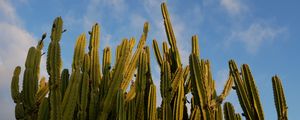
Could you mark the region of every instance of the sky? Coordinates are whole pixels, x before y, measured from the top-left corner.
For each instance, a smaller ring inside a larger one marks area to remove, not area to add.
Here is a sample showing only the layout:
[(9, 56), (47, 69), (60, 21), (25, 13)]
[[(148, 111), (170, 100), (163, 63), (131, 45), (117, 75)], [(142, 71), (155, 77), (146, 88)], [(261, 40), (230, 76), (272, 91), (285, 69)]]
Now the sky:
[[(300, 82), (298, 76), (300, 72), (298, 69), (300, 67), (299, 44), (300, 19), (299, 8), (300, 2), (296, 0), (194, 0), (183, 1), (177, 0), (171, 1), (153, 0), (52, 0), (0, 0), (0, 103), (1, 107), (0, 112), (0, 118), (4, 120), (14, 119), (14, 103), (10, 96), (10, 83), (15, 66), (20, 65), (24, 72), (24, 66), (25, 60), (29, 47), (36, 45), (38, 40), (44, 32), (49, 33), (45, 41), (45, 52), (49, 42), (49, 37), (52, 23), (56, 16), (61, 16), (64, 21), (64, 28), (68, 30), (63, 35), (61, 42), (63, 65), (64, 68), (70, 68), (76, 39), (81, 33), (87, 33), (96, 22), (100, 24), (101, 29), (100, 36), (100, 52), (108, 45), (114, 49), (119, 44), (123, 38), (135, 37), (137, 40), (141, 36), (144, 22), (148, 21), (150, 25), (149, 36), (148, 34), (147, 45), (152, 47), (152, 40), (156, 39), (161, 47), (162, 42), (167, 40), (164, 29), (163, 20), (160, 9), (160, 4), (166, 1), (168, 7), (183, 65), (187, 65), (189, 55), (191, 52), (191, 37), (195, 34), (199, 36), (200, 54), (201, 58), (210, 59), (214, 80), (215, 78), (218, 93), (220, 93), (228, 76), (228, 61), (233, 58), (240, 65), (245, 64), (249, 64), (257, 84), (266, 119), (271, 120), (277, 119), (276, 111), (273, 98), (271, 77), (277, 74), (282, 80), (288, 106), (288, 115), (291, 120), (296, 120), (298, 111), (300, 98), (298, 94)], [(159, 68), (151, 48), (151, 61), (153, 78), (156, 86), (159, 86)], [(238, 112), (242, 112), (236, 97), (236, 93), (232, 91), (226, 100), (232, 102)], [(41, 68), (41, 75), (48, 76), (45, 67), (45, 54), (42, 59)], [(159, 105), (162, 98), (158, 98)]]

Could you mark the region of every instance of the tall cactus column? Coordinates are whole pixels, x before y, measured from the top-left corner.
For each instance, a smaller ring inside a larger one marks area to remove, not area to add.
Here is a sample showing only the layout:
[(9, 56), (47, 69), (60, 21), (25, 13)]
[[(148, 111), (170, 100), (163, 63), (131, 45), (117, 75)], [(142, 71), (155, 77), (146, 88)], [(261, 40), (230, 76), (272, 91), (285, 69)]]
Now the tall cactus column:
[(90, 34), (89, 52), (90, 58), (90, 69), (89, 73), (90, 79), (90, 93), (89, 112), (89, 119), (96, 119), (96, 117), (98, 112), (99, 102), (98, 104), (99, 98), (99, 88), (101, 77), (100, 70), (99, 53), (98, 48), (99, 50), (99, 36), (100, 32), (99, 30), (100, 28), (98, 24), (96, 23), (92, 28), (92, 29), (89, 34)]
[(48, 48), (47, 65), (47, 71), (50, 77), (49, 79), (50, 91), (49, 95), (50, 99), (50, 116), (51, 120), (60, 120), (62, 119), (61, 102), (62, 101), (60, 85), (60, 75), (62, 63), (61, 56), (61, 52), (60, 45), (59, 43), (62, 35), (63, 23), (62, 19), (63, 18), (59, 17), (55, 19), (52, 27), (51, 40), (51, 41)]
[(277, 75), (272, 77), (272, 81), (274, 97), (275, 104), (277, 112), (278, 120), (288, 120), (287, 108), (287, 104), (285, 98), (285, 97), (282, 85), (280, 78)]
[(248, 65), (246, 64), (242, 65), (241, 71), (242, 71), (240, 76), (240, 74), (236, 64), (233, 60), (230, 60), (229, 62), (229, 66), (231, 74), (233, 75), (234, 81), (236, 88), (236, 93), (237, 93), (240, 104), (244, 112), (244, 116), (245, 116), (247, 120), (264, 120), (264, 115), (261, 103), (260, 102), (258, 91), (253, 77), (250, 71), (250, 69)]

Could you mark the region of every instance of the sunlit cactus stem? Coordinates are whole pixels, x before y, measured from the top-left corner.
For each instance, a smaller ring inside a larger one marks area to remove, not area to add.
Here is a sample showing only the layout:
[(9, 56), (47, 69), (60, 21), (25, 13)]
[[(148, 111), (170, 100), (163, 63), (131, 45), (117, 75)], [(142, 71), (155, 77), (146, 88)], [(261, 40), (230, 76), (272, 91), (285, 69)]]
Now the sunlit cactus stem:
[(277, 112), (278, 120), (288, 120), (288, 116), (287, 112), (288, 114), (287, 108), (288, 110), (287, 104), (286, 102), (284, 93), (282, 84), (280, 78), (276, 75), (277, 76), (273, 76), (272, 79), (273, 91), (275, 104)]
[(233, 77), (236, 89), (236, 92), (238, 96), (240, 104), (244, 112), (246, 119), (251, 120), (264, 120), (264, 113), (261, 105), (257, 88), (253, 77), (250, 71), (250, 69), (248, 65), (246, 64), (242, 65), (241, 72), (242, 72), (242, 76), (241, 76), (236, 64), (232, 59), (231, 61), (230, 59), (229, 64), (230, 71)]

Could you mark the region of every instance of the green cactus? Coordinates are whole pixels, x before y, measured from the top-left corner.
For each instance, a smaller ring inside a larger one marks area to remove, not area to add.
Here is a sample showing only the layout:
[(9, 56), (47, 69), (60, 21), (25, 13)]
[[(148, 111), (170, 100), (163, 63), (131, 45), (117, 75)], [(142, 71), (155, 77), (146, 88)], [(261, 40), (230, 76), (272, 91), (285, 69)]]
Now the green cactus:
[(17, 66), (14, 71), (12, 80), (11, 85), (11, 95), (13, 99), (14, 103), (22, 102), (21, 101), (20, 94), (21, 94), (19, 90), (19, 76), (21, 71), (21, 67), (19, 66)]
[(49, 94), (50, 104), (50, 119), (53, 120), (61, 120), (62, 118), (62, 112), (60, 107), (61, 105), (62, 98), (60, 88), (60, 75), (62, 63), (61, 55), (60, 42), (59, 44), (62, 35), (63, 23), (62, 19), (61, 17), (57, 17), (54, 21), (52, 28), (52, 32), (50, 37), (51, 39), (51, 41), (48, 47), (47, 60), (47, 71), (50, 77), (49, 78), (49, 82), (50, 90)]
[(64, 96), (64, 95), (68, 85), (69, 79), (69, 74), (70, 76), (68, 69), (64, 69), (61, 74), (61, 90), (62, 100)]
[[(83, 76), (83, 73), (80, 72), (84, 70), (90, 65), (87, 65), (83, 64), (85, 56), (84, 54), (85, 52), (85, 45), (86, 41), (85, 34), (83, 34), (79, 36), (76, 43), (74, 54), (72, 68), (72, 73), (70, 79), (70, 81), (66, 90), (65, 94), (63, 98), (62, 104), (61, 108), (62, 106), (63, 119), (72, 119), (76, 106), (78, 99), (80, 95), (80, 90), (81, 86), (79, 85), (83, 84), (82, 79), (86, 80), (86, 76)], [(84, 94), (88, 94), (86, 93), (81, 93)], [(83, 70), (81, 69), (83, 66)]]
[(88, 54), (85, 54), (84, 59), (82, 70), (83, 73), (82, 74), (81, 86), (79, 87), (81, 88), (80, 93), (80, 101), (79, 114), (79, 118), (82, 120), (88, 119), (87, 118), (87, 109), (88, 101), (89, 85), (89, 77), (88, 73), (90, 69), (90, 59)]
[(156, 88), (154, 84), (152, 84), (151, 83), (148, 97), (148, 101), (147, 112), (148, 110), (147, 116), (147, 120), (154, 120), (158, 119), (156, 117), (157, 112), (156, 109)]
[(110, 86), (108, 90), (108, 93), (105, 98), (104, 101), (101, 106), (103, 106), (102, 111), (101, 111), (99, 116), (98, 117), (99, 120), (102, 120), (107, 119), (109, 114), (112, 109), (111, 106), (112, 106), (112, 102), (111, 102), (116, 94), (121, 84), (123, 76), (124, 76), (125, 66), (124, 68), (129, 52), (129, 44), (128, 40), (124, 40), (121, 46), (121, 50), (120, 57), (116, 64), (115, 65), (115, 71), (113, 72), (112, 79)]
[(49, 98), (43, 98), (43, 99), (39, 108), (38, 115), (38, 116), (37, 120), (49, 120), (50, 116), (50, 111)]
[(89, 102), (89, 119), (96, 119), (96, 115), (98, 110), (97, 108), (100, 106), (98, 106), (99, 96), (99, 87), (101, 78), (100, 69), (99, 54), (98, 47), (99, 49), (99, 44), (100, 36), (99, 38), (100, 32), (100, 27), (97, 22), (92, 28), (93, 29), (89, 32), (90, 36), (89, 48), (90, 62), (90, 68), (89, 75), (91, 82), (90, 87), (91, 85), (90, 92), (90, 98), (88, 99), (92, 100)]
[(42, 77), (39, 84), (39, 88), (36, 94), (36, 104), (41, 104), (41, 103), (44, 98), (48, 93), (49, 91), (49, 87), (47, 81), (46, 83), (46, 78), (44, 77)]
[[(143, 50), (144, 46), (146, 42), (147, 36), (149, 29), (149, 23), (147, 22), (144, 24), (143, 33), (138, 44), (137, 48), (130, 61), (128, 65), (127, 63), (128, 66), (126, 70), (125, 77), (121, 85), (121, 89), (123, 89), (123, 90), (127, 88), (129, 83), (130, 83), (131, 78), (133, 77), (134, 73), (137, 68), (138, 65), (137, 64), (139, 56)], [(134, 45), (132, 44), (131, 44), (132, 46)]]
[[(241, 106), (244, 112), (243, 114), (247, 120), (264, 120), (264, 115), (255, 82), (248, 65), (242, 65), (240, 74), (237, 66), (233, 60), (229, 61), (229, 70), (228, 79), (221, 94), (217, 95), (215, 82), (212, 76), (211, 63), (207, 60), (201, 59), (197, 34), (192, 37), (192, 47), (189, 59), (189, 65), (183, 66), (181, 60), (169, 14), (165, 2), (161, 6), (168, 43), (165, 40), (162, 44), (162, 54), (159, 48), (157, 41), (154, 39), (152, 44), (155, 56), (160, 69), (160, 90), (162, 101), (161, 105), (157, 107), (156, 102), (156, 87), (153, 81), (151, 71), (152, 66), (150, 49), (146, 44), (149, 28), (149, 23), (145, 22), (142, 35), (135, 49), (135, 38), (123, 39), (121, 44), (116, 47), (115, 59), (113, 67), (112, 62), (111, 48), (105, 47), (103, 51), (102, 64), (102, 70), (100, 66), (99, 49), (100, 28), (97, 23), (92, 27), (88, 49), (88, 53), (85, 52), (86, 46), (86, 38), (85, 34), (81, 34), (76, 41), (72, 65), (69, 73), (68, 69), (62, 70), (62, 63), (60, 47), (60, 42), (63, 31), (63, 22), (60, 16), (55, 19), (52, 27), (51, 40), (48, 47), (47, 56), (47, 71), (49, 75), (49, 83), (45, 77), (39, 77), (43, 44), (46, 34), (43, 34), (36, 47), (31, 47), (28, 51), (23, 78), (23, 83), (22, 90), (19, 90), (19, 78), (21, 71), (21, 67), (17, 66), (14, 71), (11, 83), (11, 95), (13, 100), (16, 104), (15, 109), (15, 118), (19, 120), (65, 120), (78, 119), (83, 120), (87, 119), (94, 120), (118, 119), (119, 120), (170, 120), (174, 119), (179, 120), (223, 120), (242, 120), (240, 113), (235, 113), (234, 108), (229, 102), (224, 103), (222, 110), (222, 103), (229, 94), (232, 88), (235, 89)], [(278, 116), (278, 120), (287, 120), (287, 106), (281, 81), (277, 75), (272, 78), (275, 105)], [(187, 103), (191, 104), (191, 109), (187, 110)], [(191, 99), (185, 97), (191, 92)]]
[(126, 120), (126, 115), (125, 106), (125, 102), (124, 95), (122, 89), (120, 89), (117, 94), (117, 98), (116, 96), (117, 100), (117, 105), (116, 109), (117, 117), (118, 120)]
[(273, 89), (274, 99), (277, 112), (278, 120), (288, 120), (287, 107), (288, 109), (286, 102), (284, 93), (282, 85), (280, 78), (276, 75), (272, 77), (272, 81)]
[(224, 109), (223, 107), (224, 111), (224, 119), (227, 120), (241, 120), (241, 118), (239, 114), (236, 114), (233, 106), (230, 102), (225, 102), (224, 105)]
[(173, 64), (171, 65), (171, 69), (172, 71), (177, 70), (175, 69), (182, 66), (180, 57), (178, 48), (177, 47), (176, 41), (175, 34), (172, 27), (170, 17), (168, 12), (167, 7), (165, 3), (162, 3), (161, 5), (162, 13), (164, 21), (165, 28), (166, 34), (167, 35), (169, 44), (171, 48), (170, 49), (171, 56), (170, 56)]
[(262, 120), (264, 119), (264, 115), (262, 107), (260, 101), (257, 88), (255, 84), (255, 82), (251, 73), (248, 65), (244, 64), (241, 69), (242, 73), (242, 77), (241, 77), (238, 69), (236, 63), (232, 60), (229, 61), (229, 66), (231, 74), (233, 75), (234, 81), (236, 88), (236, 92), (238, 96), (240, 104), (244, 112), (246, 119), (251, 120)]

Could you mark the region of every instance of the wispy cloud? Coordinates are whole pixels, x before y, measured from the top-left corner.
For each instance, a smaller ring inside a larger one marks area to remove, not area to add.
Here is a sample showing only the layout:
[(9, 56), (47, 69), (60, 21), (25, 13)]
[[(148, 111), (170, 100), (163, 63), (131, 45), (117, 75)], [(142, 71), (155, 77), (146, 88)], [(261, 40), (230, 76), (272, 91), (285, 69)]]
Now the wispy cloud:
[(220, 5), (225, 8), (230, 15), (236, 15), (241, 13), (245, 11), (247, 8), (242, 2), (241, 0), (220, 0)]
[(230, 43), (235, 41), (243, 43), (245, 45), (246, 49), (248, 52), (253, 54), (257, 52), (262, 45), (269, 42), (273, 42), (276, 40), (278, 40), (277, 37), (282, 34), (286, 31), (286, 28), (280, 27), (278, 27), (262, 23), (253, 23), (248, 27), (243, 29), (237, 30), (232, 31), (232, 33), (230, 37), (228, 42), (230, 42)]
[[(3, 110), (0, 112), (0, 116), (4, 119), (14, 119), (13, 116), (14, 116), (13, 105), (9, 92), (9, 88), (13, 71), (15, 66), (20, 65), (23, 69), (24, 71), (24, 65), (28, 49), (32, 46), (37, 44), (36, 43), (36, 42), (32, 34), (31, 34), (22, 27), (22, 21), (18, 16), (12, 4), (7, 0), (0, 0), (0, 34), (1, 38), (0, 43), (0, 74), (1, 78), (0, 81), (1, 95), (1, 99), (0, 103), (1, 105), (5, 105)], [(42, 59), (42, 63), (45, 63), (43, 57)], [(45, 75), (45, 71), (42, 71), (42, 74)], [(43, 66), (41, 69), (45, 68), (45, 64), (43, 64), (44, 68)]]
[(17, 15), (16, 17), (15, 9), (14, 9), (9, 1), (10, 0), (0, 0), (0, 21), (4, 22), (2, 21), (4, 21), (8, 22), (12, 24), (20, 24), (20, 20), (19, 19)]

